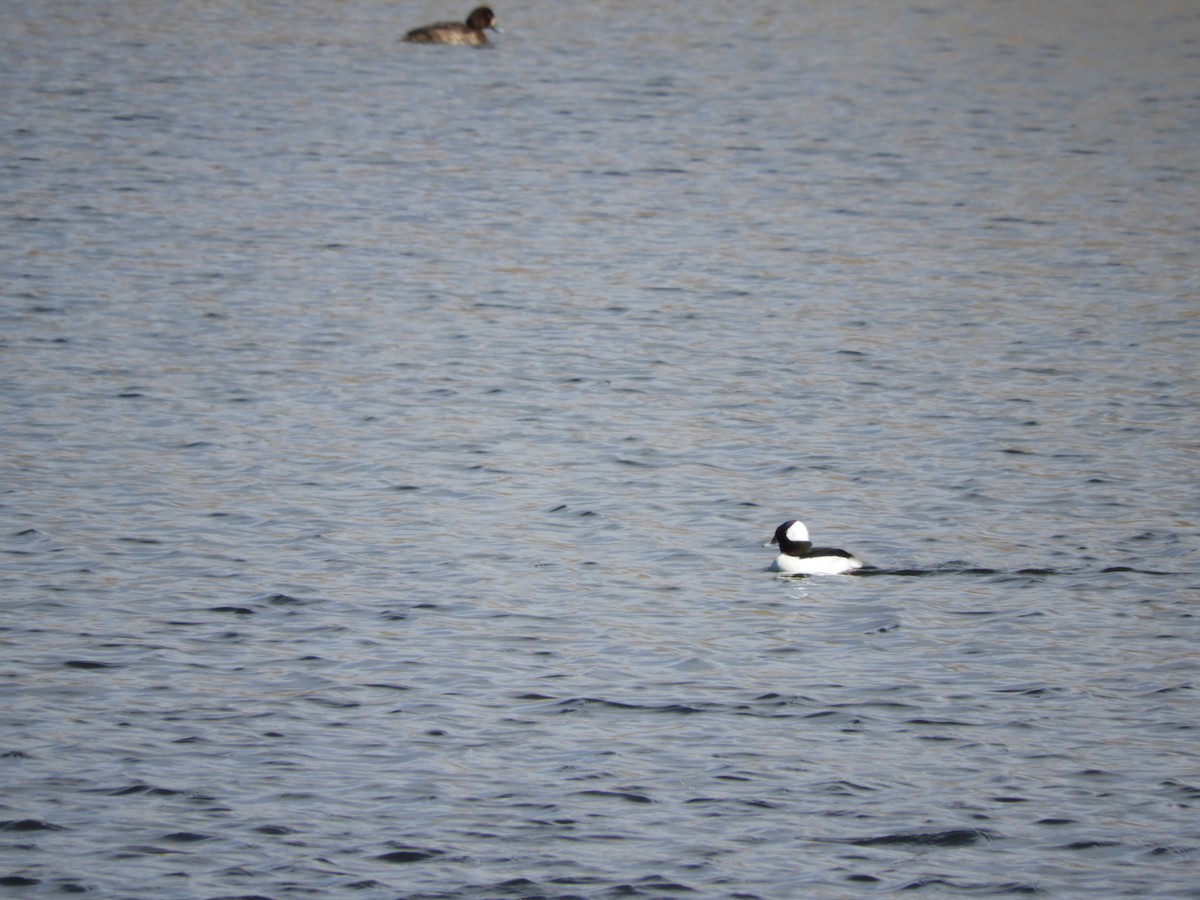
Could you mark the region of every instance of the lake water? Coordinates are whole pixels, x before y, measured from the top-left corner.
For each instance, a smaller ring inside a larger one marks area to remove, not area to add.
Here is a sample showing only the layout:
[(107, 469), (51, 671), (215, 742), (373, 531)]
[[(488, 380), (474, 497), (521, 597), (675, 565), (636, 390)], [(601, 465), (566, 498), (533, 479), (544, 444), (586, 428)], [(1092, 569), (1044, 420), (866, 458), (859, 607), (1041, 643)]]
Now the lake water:
[[(1200, 376), (1200, 5), (1184, 0), (844, 0), (840, 2), (497, 2), (502, 33), (484, 50), (398, 44), (406, 28), (468, 13), (440, 2), (46, 1), (0, 7), (3, 240), (0, 244), (0, 895), (126, 898), (856, 898), (874, 896), (1200, 897)], [(789, 517), (875, 566), (870, 577), (775, 578), (764, 541)]]

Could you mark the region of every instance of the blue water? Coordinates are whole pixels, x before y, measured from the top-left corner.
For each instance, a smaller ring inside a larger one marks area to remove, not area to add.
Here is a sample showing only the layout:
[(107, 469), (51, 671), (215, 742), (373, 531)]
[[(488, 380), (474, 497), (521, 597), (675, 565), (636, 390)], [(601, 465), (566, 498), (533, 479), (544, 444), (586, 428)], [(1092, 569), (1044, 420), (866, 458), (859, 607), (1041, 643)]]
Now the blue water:
[[(1200, 897), (1198, 421), (1200, 328), (1200, 10), (1174, 2), (774, 3), (497, 3), (502, 33), (484, 50), (398, 44), (407, 28), (468, 12), (422, 3), (41, 3), (1, 8), (0, 485), (0, 896), (478, 898), (993, 896)], [(781, 580), (767, 572), (773, 528), (798, 516), (819, 543), (849, 548), (874, 567), (868, 576)]]

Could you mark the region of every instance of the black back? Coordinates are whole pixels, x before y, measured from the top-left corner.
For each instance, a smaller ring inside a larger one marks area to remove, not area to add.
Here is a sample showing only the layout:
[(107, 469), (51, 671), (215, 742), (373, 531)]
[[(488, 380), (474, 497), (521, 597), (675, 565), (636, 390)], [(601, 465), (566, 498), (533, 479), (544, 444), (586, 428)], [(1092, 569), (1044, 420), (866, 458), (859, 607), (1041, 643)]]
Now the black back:
[(814, 548), (811, 541), (794, 541), (787, 538), (787, 532), (796, 520), (790, 520), (777, 527), (772, 543), (778, 544), (782, 553), (791, 556), (806, 558), (829, 556), (834, 556), (846, 558), (853, 558), (853, 553), (837, 548), (818, 547)]

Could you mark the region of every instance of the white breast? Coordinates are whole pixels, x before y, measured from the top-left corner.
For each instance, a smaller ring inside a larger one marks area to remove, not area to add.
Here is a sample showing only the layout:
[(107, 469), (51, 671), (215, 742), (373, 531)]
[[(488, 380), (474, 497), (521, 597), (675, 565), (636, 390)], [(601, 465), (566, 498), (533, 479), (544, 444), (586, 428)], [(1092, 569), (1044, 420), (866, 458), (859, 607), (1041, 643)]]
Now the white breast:
[(863, 566), (859, 559), (837, 556), (796, 557), (781, 553), (775, 560), (773, 566), (774, 570), (787, 575), (831, 575), (844, 574)]

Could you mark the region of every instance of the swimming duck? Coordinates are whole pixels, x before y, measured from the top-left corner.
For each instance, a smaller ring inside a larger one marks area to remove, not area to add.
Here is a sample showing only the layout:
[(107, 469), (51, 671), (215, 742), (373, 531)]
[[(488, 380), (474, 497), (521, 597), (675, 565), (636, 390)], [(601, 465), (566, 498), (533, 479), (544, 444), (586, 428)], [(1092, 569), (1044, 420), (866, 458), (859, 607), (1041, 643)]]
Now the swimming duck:
[(420, 43), (479, 46), (488, 43), (484, 30), (489, 29), (500, 34), (500, 30), (496, 25), (496, 18), (491, 8), (483, 6), (475, 9), (470, 13), (464, 22), (438, 22), (411, 30), (403, 37), (406, 42)]
[(789, 520), (778, 526), (770, 543), (779, 545), (781, 553), (776, 557), (771, 569), (785, 575), (808, 575), (845, 574), (862, 567), (863, 563), (846, 550), (823, 547), (813, 547), (806, 526), (798, 520)]

